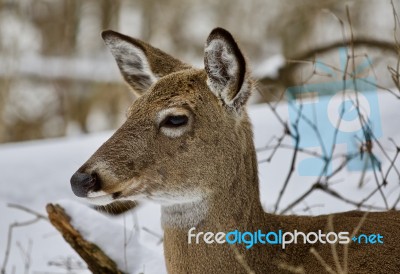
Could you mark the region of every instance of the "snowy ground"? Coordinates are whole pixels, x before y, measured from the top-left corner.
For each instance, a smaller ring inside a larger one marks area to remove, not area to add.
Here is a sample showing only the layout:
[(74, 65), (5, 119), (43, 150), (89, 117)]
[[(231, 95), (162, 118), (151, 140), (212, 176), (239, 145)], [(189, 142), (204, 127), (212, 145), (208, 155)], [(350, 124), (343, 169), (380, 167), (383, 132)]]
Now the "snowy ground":
[[(138, 210), (117, 218), (106, 217), (79, 203), (70, 190), (69, 179), (74, 171), (113, 133), (107, 132), (101, 134), (63, 139), (2, 145), (0, 149), (0, 182), (1, 186), (0, 199), (0, 264), (2, 265), (6, 247), (8, 226), (14, 221), (20, 222), (32, 219), (32, 215), (19, 210), (7, 207), (7, 203), (16, 203), (45, 214), (45, 204), (49, 202), (60, 202), (73, 218), (74, 223), (88, 239), (92, 240), (105, 249), (121, 268), (130, 272), (161, 273), (165, 272), (162, 256), (162, 245), (158, 236), (162, 234), (159, 220), (160, 216), (159, 207), (153, 204), (142, 204)], [(89, 273), (73, 250), (67, 245), (51, 225), (44, 220), (28, 226), (14, 228), (9, 260), (7, 264), (7, 273), (22, 273), (26, 264), (29, 266), (29, 273)], [(292, 151), (288, 149), (279, 149), (271, 162), (260, 164), (261, 198), (267, 211), (272, 209), (285, 178), (292, 155)], [(392, 137), (396, 143), (400, 145), (400, 131), (398, 127), (398, 118), (400, 114), (400, 101), (383, 91), (379, 98), (380, 115), (383, 135), (379, 138), (391, 158), (396, 150), (387, 138)], [(273, 136), (280, 136), (283, 129), (267, 105), (258, 105), (250, 108), (250, 115), (254, 126), (256, 147), (264, 147)], [(353, 207), (321, 192), (314, 192), (305, 202), (294, 208), (294, 212), (301, 214), (320, 214), (353, 209)], [(367, 195), (375, 186), (373, 180), (368, 180), (361, 190), (357, 186), (360, 176), (360, 172), (345, 171), (336, 176), (337, 183), (334, 188), (351, 199)], [(314, 182), (315, 177), (300, 176), (295, 172), (282, 202), (283, 207), (295, 199)], [(388, 178), (389, 184), (384, 190), (388, 197), (389, 205), (393, 203), (399, 195), (399, 181), (394, 172)], [(282, 103), (277, 110), (285, 120), (288, 116), (288, 106)], [(371, 198), (371, 204), (383, 206), (383, 201), (378, 194)], [(390, 164), (378, 150), (377, 155), (382, 161), (382, 166), (385, 171)], [(307, 212), (302, 211), (305, 206), (320, 205)], [(259, 159), (264, 159), (269, 155), (271, 151), (260, 153)], [(344, 151), (346, 148), (339, 145), (337, 149)], [(366, 179), (373, 175), (367, 171)], [(394, 164), (400, 169), (399, 160)], [(285, 139), (286, 144), (292, 144), (290, 140)], [(307, 156), (300, 154), (299, 160)], [(129, 247), (123, 248), (127, 241)]]

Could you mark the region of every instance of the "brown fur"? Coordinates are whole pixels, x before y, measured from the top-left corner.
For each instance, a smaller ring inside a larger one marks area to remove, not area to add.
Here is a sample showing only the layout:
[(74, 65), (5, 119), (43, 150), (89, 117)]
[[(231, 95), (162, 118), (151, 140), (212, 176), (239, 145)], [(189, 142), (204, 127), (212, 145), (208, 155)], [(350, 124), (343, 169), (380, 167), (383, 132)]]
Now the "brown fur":
[[(245, 103), (251, 90), (251, 78), (239, 57), (237, 75), (229, 76), (224, 72), (223, 78), (216, 77), (214, 86), (227, 84), (231, 88), (227, 94), (216, 94), (207, 83), (212, 67), (206, 71), (193, 69), (138, 40), (113, 33), (107, 32), (102, 37), (113, 35), (130, 42), (137, 47), (144, 48), (152, 71), (160, 78), (130, 106), (127, 120), (105, 144), (80, 168), (80, 172), (96, 173), (101, 181), (101, 191), (112, 193), (117, 200), (132, 199), (144, 199), (157, 201), (178, 216), (189, 213), (194, 219), (201, 218), (196, 224), (196, 231), (211, 232), (238, 230), (243, 231), (256, 231), (260, 229), (264, 232), (281, 230), (288, 231), (298, 230), (304, 232), (323, 230), (329, 231), (328, 219), (333, 218), (333, 231), (354, 231), (366, 213), (355, 211), (315, 217), (283, 216), (264, 213), (260, 204), (256, 154), (254, 147), (251, 124), (246, 113)], [(255, 245), (247, 251), (243, 245), (213, 244), (188, 244), (188, 230), (192, 225), (188, 223), (173, 224), (166, 222), (164, 226), (164, 247), (168, 273), (246, 273), (247, 267), (256, 273), (290, 273), (289, 267), (300, 267), (307, 273), (324, 273), (326, 269), (309, 250), (312, 246), (332, 269), (337, 272), (331, 245), (317, 244), (313, 245), (291, 244), (283, 251), (280, 246)], [(369, 245), (363, 244), (335, 245), (340, 264), (344, 269), (345, 257), (344, 249), (348, 248), (348, 273), (400, 273), (400, 267), (400, 212), (369, 213), (361, 226), (359, 233), (379, 233), (384, 236), (385, 244)], [(172, 107), (183, 109), (189, 117), (189, 123), (185, 132), (178, 137), (170, 137), (162, 133), (156, 117), (163, 110)], [(227, 31), (218, 30), (210, 35), (208, 41), (222, 38), (227, 45), (226, 52), (235, 56), (242, 54)], [(182, 204), (183, 192), (202, 196), (201, 201), (188, 202), (188, 207), (170, 207), (175, 201)], [(206, 209), (205, 216), (195, 216), (204, 205)], [(249, 92), (244, 87), (242, 82), (249, 84)], [(166, 63), (164, 57), (174, 61)], [(229, 108), (229, 102), (234, 100), (233, 105)], [(230, 64), (226, 61), (221, 68)], [(220, 58), (222, 51), (215, 55)]]

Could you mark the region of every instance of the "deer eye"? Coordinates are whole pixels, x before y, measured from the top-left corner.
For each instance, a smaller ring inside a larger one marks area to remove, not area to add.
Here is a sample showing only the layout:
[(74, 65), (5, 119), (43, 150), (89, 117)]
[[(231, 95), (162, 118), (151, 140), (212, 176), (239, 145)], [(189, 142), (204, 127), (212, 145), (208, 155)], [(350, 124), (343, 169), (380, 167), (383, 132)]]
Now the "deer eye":
[(165, 118), (161, 124), (161, 126), (172, 128), (183, 126), (187, 124), (188, 122), (188, 117), (185, 115), (170, 115)]

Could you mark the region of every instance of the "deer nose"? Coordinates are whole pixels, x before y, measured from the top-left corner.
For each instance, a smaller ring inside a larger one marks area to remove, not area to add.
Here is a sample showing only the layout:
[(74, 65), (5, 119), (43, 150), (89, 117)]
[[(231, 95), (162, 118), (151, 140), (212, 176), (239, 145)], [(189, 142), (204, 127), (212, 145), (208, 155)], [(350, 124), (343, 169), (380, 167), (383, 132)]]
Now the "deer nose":
[(100, 190), (100, 181), (95, 173), (91, 174), (85, 173), (79, 172), (74, 173), (70, 180), (72, 190), (75, 195), (79, 197), (87, 197), (87, 194), (91, 191), (96, 191)]

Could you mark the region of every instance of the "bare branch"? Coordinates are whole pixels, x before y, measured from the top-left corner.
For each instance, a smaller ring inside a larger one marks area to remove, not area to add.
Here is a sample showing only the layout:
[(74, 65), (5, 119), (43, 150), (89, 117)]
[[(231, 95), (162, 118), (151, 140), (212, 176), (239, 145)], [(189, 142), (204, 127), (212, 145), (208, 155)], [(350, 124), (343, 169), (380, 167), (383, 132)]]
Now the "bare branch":
[(123, 272), (119, 270), (115, 262), (111, 259), (96, 245), (84, 239), (82, 235), (71, 225), (70, 218), (65, 212), (63, 208), (58, 205), (48, 204), (46, 207), (51, 224), (62, 234), (64, 238), (71, 246), (81, 257), (87, 264), (90, 270), (95, 273), (115, 273), (122, 274)]

